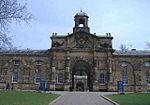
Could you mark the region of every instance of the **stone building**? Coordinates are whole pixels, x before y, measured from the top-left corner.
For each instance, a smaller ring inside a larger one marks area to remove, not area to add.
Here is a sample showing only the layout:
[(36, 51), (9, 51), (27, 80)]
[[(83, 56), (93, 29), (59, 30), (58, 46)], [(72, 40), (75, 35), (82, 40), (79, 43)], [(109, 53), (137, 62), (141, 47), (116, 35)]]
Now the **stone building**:
[(81, 11), (74, 16), (75, 25), (73, 28), (73, 33), (66, 35), (58, 35), (55, 33), (51, 36), (52, 44), (51, 48), (46, 50), (33, 50), (29, 49), (23, 50), (0, 50), (0, 88), (4, 88), (5, 84), (13, 84), (13, 89), (26, 89), (37, 90), (39, 85), (40, 80), (46, 80), (48, 84), (48, 89), (51, 90), (79, 91), (117, 91), (117, 81), (123, 81), (124, 83), (125, 91), (150, 91), (150, 52), (146, 51), (130, 50), (132, 51), (117, 51), (112, 48), (112, 42), (113, 38), (110, 33), (106, 33), (106, 35), (98, 35), (90, 33), (90, 29), (88, 25), (88, 15)]

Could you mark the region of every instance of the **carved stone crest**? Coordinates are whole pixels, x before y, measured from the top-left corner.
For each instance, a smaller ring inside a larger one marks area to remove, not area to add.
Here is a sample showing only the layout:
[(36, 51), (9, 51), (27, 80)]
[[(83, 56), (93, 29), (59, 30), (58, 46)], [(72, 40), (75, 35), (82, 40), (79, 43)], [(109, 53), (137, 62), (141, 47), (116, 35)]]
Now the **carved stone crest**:
[(84, 35), (79, 35), (75, 36), (75, 38), (76, 46), (74, 47), (81, 48), (85, 48), (90, 47), (90, 44), (89, 37)]

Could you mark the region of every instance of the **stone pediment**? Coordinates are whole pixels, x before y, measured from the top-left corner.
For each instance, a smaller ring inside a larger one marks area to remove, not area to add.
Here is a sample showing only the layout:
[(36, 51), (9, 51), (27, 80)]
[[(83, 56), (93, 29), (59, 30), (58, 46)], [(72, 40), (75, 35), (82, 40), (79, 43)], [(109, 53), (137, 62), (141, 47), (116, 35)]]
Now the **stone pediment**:
[(103, 49), (111, 49), (112, 47), (112, 37), (110, 36), (97, 36), (94, 34), (89, 33), (84, 31), (77, 31), (79, 32), (75, 32), (71, 34), (69, 34), (65, 36), (62, 35), (54, 36), (51, 37), (52, 41), (52, 48), (59, 49), (67, 49), (65, 48), (74, 49), (93, 49), (93, 48), (98, 50)]

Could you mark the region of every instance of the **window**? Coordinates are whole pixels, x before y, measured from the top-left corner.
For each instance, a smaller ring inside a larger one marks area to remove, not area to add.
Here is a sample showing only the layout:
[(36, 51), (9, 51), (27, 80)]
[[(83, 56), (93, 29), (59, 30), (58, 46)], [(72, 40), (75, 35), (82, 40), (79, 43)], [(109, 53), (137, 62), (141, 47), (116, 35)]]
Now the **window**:
[(100, 85), (104, 85), (105, 83), (105, 74), (103, 73), (102, 72), (99, 76), (98, 81)]
[(122, 80), (124, 83), (124, 85), (128, 85), (128, 75), (126, 74), (122, 76)]
[(129, 65), (125, 62), (123, 62), (119, 65), (122, 67), (127, 67)]
[(147, 81), (147, 85), (150, 85), (150, 71), (149, 71), (146, 76)]
[(18, 60), (14, 60), (14, 65), (19, 65), (20, 63), (20, 61)]
[(14, 69), (12, 76), (12, 83), (17, 83), (18, 81), (18, 69)]
[(36, 68), (35, 75), (35, 82), (38, 83), (40, 82), (41, 78), (41, 74), (39, 70), (37, 69)]
[(147, 67), (150, 67), (150, 62), (146, 62), (143, 64)]
[(58, 76), (58, 84), (63, 84), (64, 82), (64, 77), (62, 73), (59, 73)]

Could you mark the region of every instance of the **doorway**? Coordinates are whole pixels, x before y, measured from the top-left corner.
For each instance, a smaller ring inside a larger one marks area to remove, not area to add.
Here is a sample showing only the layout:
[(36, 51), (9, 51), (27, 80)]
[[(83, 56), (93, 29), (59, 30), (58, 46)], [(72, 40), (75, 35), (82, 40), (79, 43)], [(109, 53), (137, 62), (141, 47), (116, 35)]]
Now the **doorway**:
[(72, 91), (86, 91), (88, 89), (89, 91), (93, 91), (93, 78), (92, 80), (93, 76), (93, 72), (91, 72), (91, 68), (92, 69), (90, 65), (88, 64), (89, 63), (81, 60), (75, 63), (74, 64), (74, 65), (72, 69)]

